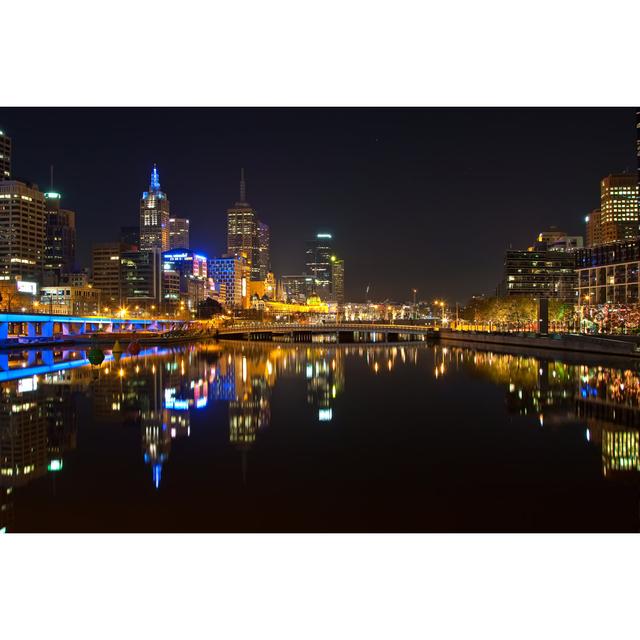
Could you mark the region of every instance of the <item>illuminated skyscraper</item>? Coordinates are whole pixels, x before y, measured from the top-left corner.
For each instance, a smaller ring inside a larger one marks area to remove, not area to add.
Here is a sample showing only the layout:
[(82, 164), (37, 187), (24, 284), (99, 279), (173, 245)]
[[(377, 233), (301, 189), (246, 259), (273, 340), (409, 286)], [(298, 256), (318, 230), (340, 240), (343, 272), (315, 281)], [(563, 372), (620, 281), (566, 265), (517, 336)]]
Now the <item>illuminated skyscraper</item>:
[(599, 215), (595, 212), (586, 218), (587, 226), (587, 245), (592, 246), (617, 241), (635, 239), (639, 234), (639, 217), (638, 184), (637, 175), (629, 173), (614, 175), (609, 175), (601, 180), (601, 203)]
[(270, 254), (270, 230), (268, 225), (262, 222), (258, 221), (257, 232), (258, 236), (257, 251), (257, 259), (256, 259), (259, 270), (259, 280), (263, 281), (267, 279), (267, 274), (271, 271)]
[(246, 184), (244, 176), (244, 169), (241, 169), (240, 190), (239, 199), (232, 208), (227, 209), (227, 254), (233, 256), (241, 256), (245, 258), (250, 270), (250, 279), (255, 281), (266, 280), (266, 274), (270, 269), (269, 240), (269, 227), (258, 219), (255, 209), (246, 200)]
[(315, 240), (307, 241), (306, 256), (306, 268), (305, 273), (313, 278), (314, 293), (318, 295), (321, 299), (325, 300), (331, 297), (332, 290), (331, 285), (331, 258), (333, 254), (332, 245), (332, 236), (328, 233), (317, 233)]
[(25, 281), (42, 282), (45, 236), (45, 200), (44, 195), (35, 184), (14, 180), (2, 180), (0, 184), (0, 278), (10, 280), (20, 278)]
[(344, 304), (344, 260), (340, 259), (335, 256), (331, 256), (331, 275), (332, 299), (340, 304)]
[(189, 249), (189, 231), (190, 223), (188, 219), (184, 218), (172, 218), (169, 219), (169, 241), (170, 249)]
[(149, 190), (144, 192), (140, 203), (140, 251), (155, 249), (161, 251), (169, 250), (169, 232), (170, 206), (169, 201), (165, 193), (161, 191), (159, 176), (156, 165), (154, 165), (151, 175)]
[(0, 181), (10, 179), (11, 175), (11, 139), (0, 129)]
[(60, 208), (61, 194), (56, 192), (48, 192), (44, 194), (45, 200), (45, 236), (43, 282), (46, 285), (57, 285), (63, 281), (63, 274), (75, 272), (75, 251), (76, 239), (75, 212)]

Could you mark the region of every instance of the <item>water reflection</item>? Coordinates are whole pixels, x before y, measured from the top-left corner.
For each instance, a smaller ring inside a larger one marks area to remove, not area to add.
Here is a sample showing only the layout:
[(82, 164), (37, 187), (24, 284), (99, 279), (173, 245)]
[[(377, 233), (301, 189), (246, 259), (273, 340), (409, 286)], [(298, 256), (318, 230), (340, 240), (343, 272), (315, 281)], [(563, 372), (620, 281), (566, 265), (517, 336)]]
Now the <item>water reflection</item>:
[(640, 470), (640, 369), (637, 363), (630, 363), (628, 368), (606, 367), (544, 360), (529, 356), (435, 347), (434, 352), (435, 378), (444, 376), (447, 371), (465, 369), (505, 387), (507, 412), (515, 414), (536, 416), (540, 426), (556, 426), (582, 421), (585, 425), (585, 442), (601, 448), (603, 476), (623, 479), (626, 475), (634, 477)]
[[(531, 422), (531, 427), (556, 430), (578, 423), (584, 428), (584, 447), (598, 447), (602, 462), (602, 476), (608, 481), (636, 479), (640, 470), (640, 370), (635, 362), (623, 366), (600, 366), (541, 359), (526, 355), (503, 354), (437, 346), (277, 346), (230, 343), (201, 345), (171, 350), (151, 349), (137, 357), (105, 362), (98, 370), (85, 365), (84, 352), (29, 352), (7, 359), (0, 406), (0, 530), (13, 528), (15, 495), (36, 479), (64, 474), (69, 457), (83, 454), (78, 445), (78, 399), (89, 400), (91, 418), (81, 428), (90, 431), (94, 423), (140, 429), (140, 465), (146, 465), (150, 485), (160, 491), (174, 441), (191, 438), (194, 416), (217, 405), (227, 408), (229, 446), (240, 453), (243, 483), (247, 481), (247, 453), (271, 426), (273, 390), (282, 378), (304, 382), (306, 403), (317, 423), (335, 423), (338, 399), (346, 392), (347, 362), (358, 364), (358, 378), (397, 376), (399, 368), (423, 380), (430, 377), (438, 385), (453, 384), (460, 399), (466, 397), (461, 374), (504, 388), (506, 415), (519, 415)], [(290, 403), (300, 403), (303, 397), (291, 397)]]

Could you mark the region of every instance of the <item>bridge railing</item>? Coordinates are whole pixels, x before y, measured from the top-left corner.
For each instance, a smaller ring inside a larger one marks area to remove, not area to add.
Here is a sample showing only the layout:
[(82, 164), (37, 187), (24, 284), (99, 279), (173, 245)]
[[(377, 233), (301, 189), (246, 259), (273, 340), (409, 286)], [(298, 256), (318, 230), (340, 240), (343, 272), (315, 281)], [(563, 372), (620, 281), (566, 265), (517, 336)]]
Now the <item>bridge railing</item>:
[(388, 324), (358, 323), (335, 323), (319, 324), (279, 323), (275, 324), (254, 323), (250, 324), (242, 324), (220, 327), (219, 334), (230, 333), (240, 333), (263, 332), (268, 333), (282, 331), (305, 331), (317, 333), (326, 332), (349, 331), (383, 332), (414, 333), (427, 333), (435, 328), (431, 326)]

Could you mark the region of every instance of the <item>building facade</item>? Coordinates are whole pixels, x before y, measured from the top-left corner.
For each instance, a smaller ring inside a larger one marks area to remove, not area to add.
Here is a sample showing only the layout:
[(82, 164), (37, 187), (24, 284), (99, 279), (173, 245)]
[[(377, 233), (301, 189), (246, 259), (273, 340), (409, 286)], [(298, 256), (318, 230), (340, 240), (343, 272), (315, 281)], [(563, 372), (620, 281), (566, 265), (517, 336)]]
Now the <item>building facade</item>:
[(302, 274), (300, 275), (285, 275), (280, 278), (279, 287), (278, 298), (284, 302), (300, 304), (305, 304), (307, 299), (314, 294), (315, 287), (313, 277), (309, 275)]
[(558, 299), (568, 302), (575, 302), (577, 293), (577, 280), (575, 252), (554, 251), (546, 249), (535, 249), (533, 250), (508, 250), (505, 256), (503, 289), (502, 294), (508, 296), (517, 295), (537, 298), (541, 297)]
[(45, 234), (45, 197), (35, 184), (14, 180), (2, 180), (0, 184), (0, 278), (7, 280), (19, 279), (41, 283), (43, 273)]
[(270, 269), (270, 253), (269, 249), (270, 235), (268, 226), (260, 221), (254, 208), (246, 200), (246, 185), (244, 175), (244, 169), (241, 169), (240, 190), (239, 199), (234, 206), (227, 210), (227, 255), (244, 257), (249, 268), (251, 280), (257, 281), (266, 279), (266, 275)]
[(213, 279), (216, 284), (221, 286), (225, 293), (224, 303), (228, 308), (237, 309), (246, 309), (249, 305), (249, 291), (248, 282), (250, 279), (250, 269), (247, 261), (243, 256), (231, 255), (233, 256), (226, 255), (220, 258), (215, 258), (209, 261), (209, 274)]
[(44, 312), (60, 314), (86, 316), (91, 315), (99, 315), (101, 311), (100, 291), (90, 285), (82, 287), (76, 287), (69, 285), (63, 285), (61, 286), (52, 286), (42, 287), (40, 301)]
[(305, 274), (312, 277), (314, 288), (314, 293), (324, 300), (328, 299), (331, 295), (332, 288), (331, 283), (331, 275), (332, 271), (331, 262), (331, 258), (333, 254), (332, 243), (332, 235), (328, 233), (318, 233), (315, 239), (307, 242), (306, 251), (305, 270)]
[(335, 256), (331, 256), (331, 298), (339, 304), (343, 304), (345, 300), (344, 293), (344, 260), (340, 259)]
[(161, 191), (159, 175), (156, 165), (154, 165), (151, 176), (149, 191), (144, 191), (140, 203), (140, 251), (150, 250), (165, 251), (169, 250), (169, 233), (170, 203), (165, 193)]
[(93, 287), (101, 291), (101, 303), (104, 310), (115, 312), (123, 305), (123, 295), (120, 264), (122, 252), (127, 248), (119, 242), (110, 242), (94, 244), (92, 252), (92, 275), (91, 279)]
[(189, 231), (190, 223), (188, 219), (172, 217), (169, 220), (169, 249), (189, 249)]
[(11, 175), (11, 155), (12, 149), (11, 138), (6, 135), (4, 131), (0, 130), (0, 181), (10, 179)]
[(75, 222), (75, 212), (60, 208), (61, 194), (56, 192), (47, 192), (44, 194), (45, 200), (45, 236), (43, 278), (43, 285), (56, 285), (62, 283), (64, 274), (75, 272), (76, 229)]
[[(182, 301), (188, 309), (196, 309), (198, 304), (207, 297), (209, 287), (208, 262), (206, 257), (189, 250), (177, 249), (163, 253), (162, 258), (163, 278), (172, 273), (176, 274), (178, 283), (177, 290), (177, 302)], [(171, 291), (163, 290), (163, 297), (166, 302), (175, 300), (175, 286)]]
[(633, 173), (613, 174), (602, 179), (600, 183), (601, 198), (600, 209), (586, 217), (587, 229), (587, 246), (594, 246), (607, 243), (635, 239), (639, 234), (639, 196), (637, 176)]
[(640, 239), (630, 241), (623, 241), (592, 247), (585, 248), (576, 252), (576, 260), (578, 292), (578, 300), (580, 304), (636, 304), (639, 300), (638, 290), (640, 263)]
[(152, 307), (159, 309), (162, 301), (162, 253), (157, 250), (139, 251), (122, 251), (120, 260), (122, 291), (122, 296), (128, 307), (137, 306), (150, 311)]

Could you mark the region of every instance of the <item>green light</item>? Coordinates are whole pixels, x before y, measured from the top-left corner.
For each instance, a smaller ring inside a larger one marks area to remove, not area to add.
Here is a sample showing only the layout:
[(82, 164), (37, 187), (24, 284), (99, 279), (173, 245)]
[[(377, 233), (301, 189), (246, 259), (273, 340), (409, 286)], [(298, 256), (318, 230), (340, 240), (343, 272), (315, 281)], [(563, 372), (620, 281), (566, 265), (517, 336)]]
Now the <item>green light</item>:
[(44, 192), (45, 198), (52, 199), (59, 199), (61, 198), (61, 194), (57, 192)]
[(52, 472), (56, 472), (62, 470), (63, 466), (63, 461), (60, 459), (52, 459), (48, 466), (48, 471)]
[[(0, 527), (0, 534), (3, 534), (7, 532), (6, 527), (2, 527), (1, 529)], [(2, 133), (1, 131), (0, 133)]]

